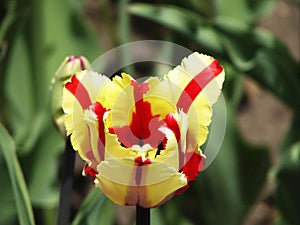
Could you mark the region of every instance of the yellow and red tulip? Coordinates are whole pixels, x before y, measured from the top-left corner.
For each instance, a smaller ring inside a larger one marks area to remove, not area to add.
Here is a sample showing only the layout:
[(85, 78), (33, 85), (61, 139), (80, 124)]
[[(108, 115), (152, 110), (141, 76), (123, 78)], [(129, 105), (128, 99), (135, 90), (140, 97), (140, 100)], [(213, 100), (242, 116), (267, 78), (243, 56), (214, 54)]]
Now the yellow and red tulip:
[(223, 69), (213, 57), (197, 53), (193, 53), (182, 61), (181, 65), (177, 66), (161, 79), (155, 77), (151, 77), (140, 84), (130, 76), (124, 73), (120, 76), (116, 76), (111, 80), (107, 77), (91, 71), (82, 71), (73, 76), (70, 82), (66, 83), (63, 93), (63, 109), (65, 113), (64, 122), (74, 148), (87, 163), (82, 173), (94, 177), (94, 182), (97, 187), (114, 202), (121, 205), (137, 205), (147, 208), (156, 207), (188, 188), (188, 183), (194, 180), (198, 174), (204, 167), (205, 156), (200, 149), (207, 137), (212, 114), (212, 106), (216, 101), (220, 93), (225, 74)]

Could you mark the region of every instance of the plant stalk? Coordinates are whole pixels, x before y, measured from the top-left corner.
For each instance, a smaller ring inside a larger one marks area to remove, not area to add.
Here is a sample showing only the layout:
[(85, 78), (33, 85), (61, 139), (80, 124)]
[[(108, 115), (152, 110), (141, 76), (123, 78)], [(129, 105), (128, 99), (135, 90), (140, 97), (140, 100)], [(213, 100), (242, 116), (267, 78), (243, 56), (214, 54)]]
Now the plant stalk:
[(136, 225), (150, 225), (150, 210), (149, 208), (145, 208), (138, 206), (136, 206)]
[(60, 196), (58, 212), (57, 219), (57, 225), (69, 225), (70, 223), (71, 211), (71, 204), (72, 194), (74, 175), (75, 153), (70, 141), (70, 137), (68, 137), (66, 141), (64, 156), (63, 163), (62, 176), (62, 180), (60, 192)]

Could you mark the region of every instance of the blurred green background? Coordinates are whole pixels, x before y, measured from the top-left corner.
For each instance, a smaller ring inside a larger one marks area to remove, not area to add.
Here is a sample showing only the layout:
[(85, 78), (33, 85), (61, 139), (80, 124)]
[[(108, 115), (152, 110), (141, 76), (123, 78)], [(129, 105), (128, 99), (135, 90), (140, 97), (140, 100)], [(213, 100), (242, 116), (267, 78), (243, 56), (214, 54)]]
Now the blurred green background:
[[(222, 148), (213, 164), (199, 176), (188, 191), (151, 212), (152, 224), (165, 225), (296, 225), (300, 224), (300, 128), (299, 13), (299, 1), (287, 0), (174, 0), (139, 1), (77, 0), (0, 0), (0, 7), (0, 147), (0, 225), (27, 224), (49, 225), (55, 223), (59, 194), (61, 160), (65, 142), (55, 129), (50, 115), (49, 90), (50, 81), (64, 57), (70, 55), (85, 55), (91, 63), (101, 54), (114, 47), (135, 40), (155, 39), (173, 42), (195, 51), (204, 52), (217, 58), (226, 69), (226, 80), (224, 90), (227, 108), (227, 128)], [(91, 187), (92, 180), (81, 176), (82, 161), (76, 160), (74, 191), (72, 197), (72, 224), (111, 225), (134, 225), (134, 207), (116, 207), (95, 189)]]

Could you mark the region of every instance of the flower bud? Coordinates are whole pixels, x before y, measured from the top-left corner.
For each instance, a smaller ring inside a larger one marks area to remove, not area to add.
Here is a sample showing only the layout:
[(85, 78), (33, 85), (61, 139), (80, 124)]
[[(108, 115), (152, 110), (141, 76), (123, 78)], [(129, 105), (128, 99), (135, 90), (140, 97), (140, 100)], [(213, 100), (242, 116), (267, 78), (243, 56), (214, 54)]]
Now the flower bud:
[(63, 120), (62, 99), (63, 88), (65, 83), (70, 79), (72, 75), (83, 70), (84, 70), (89, 67), (89, 63), (87, 59), (85, 57), (81, 56), (68, 56), (70, 57), (66, 57), (56, 72), (51, 82), (50, 90), (51, 92), (51, 112), (53, 120), (56, 126), (63, 137), (67, 136), (66, 135), (65, 126), (64, 128)]

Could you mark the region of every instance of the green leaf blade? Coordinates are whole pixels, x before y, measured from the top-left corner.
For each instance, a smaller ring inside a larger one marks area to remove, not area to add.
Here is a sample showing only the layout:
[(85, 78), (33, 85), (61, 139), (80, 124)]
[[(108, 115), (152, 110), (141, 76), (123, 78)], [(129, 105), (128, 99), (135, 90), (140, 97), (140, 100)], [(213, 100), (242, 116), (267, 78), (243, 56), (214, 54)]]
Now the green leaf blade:
[(16, 206), (18, 213), (18, 218), (21, 225), (35, 225), (32, 208), (28, 192), (26, 185), (21, 168), (15, 153), (15, 146), (13, 140), (3, 125), (0, 122), (0, 148), (7, 166), (15, 198)]

